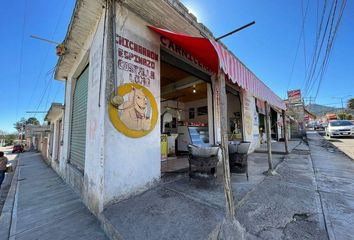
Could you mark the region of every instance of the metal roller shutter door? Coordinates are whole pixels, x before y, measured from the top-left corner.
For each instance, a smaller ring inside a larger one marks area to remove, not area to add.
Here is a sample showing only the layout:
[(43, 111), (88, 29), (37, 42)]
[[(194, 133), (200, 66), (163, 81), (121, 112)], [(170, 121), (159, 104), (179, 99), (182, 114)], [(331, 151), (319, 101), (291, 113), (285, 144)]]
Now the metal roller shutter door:
[(89, 72), (87, 67), (78, 79), (77, 79), (74, 91), (73, 100), (71, 130), (70, 158), (69, 159), (70, 163), (78, 167), (79, 169), (84, 170), (85, 160), (86, 136), (87, 105), (88, 77)]

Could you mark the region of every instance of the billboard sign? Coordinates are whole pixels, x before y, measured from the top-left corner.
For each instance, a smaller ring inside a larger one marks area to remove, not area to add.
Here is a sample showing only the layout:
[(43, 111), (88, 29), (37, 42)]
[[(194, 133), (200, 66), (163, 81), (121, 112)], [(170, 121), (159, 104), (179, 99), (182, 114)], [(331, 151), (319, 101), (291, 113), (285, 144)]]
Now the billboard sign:
[(297, 103), (301, 102), (301, 93), (300, 89), (296, 89), (298, 90), (294, 90), (288, 91), (288, 99), (290, 103)]

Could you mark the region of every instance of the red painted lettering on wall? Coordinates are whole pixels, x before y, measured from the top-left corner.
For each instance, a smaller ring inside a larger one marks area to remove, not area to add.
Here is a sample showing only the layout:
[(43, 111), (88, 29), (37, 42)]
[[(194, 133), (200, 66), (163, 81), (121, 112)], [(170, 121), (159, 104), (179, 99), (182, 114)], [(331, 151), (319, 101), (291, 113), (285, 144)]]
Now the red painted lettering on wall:
[(197, 60), (199, 59), (197, 59), (191, 55), (191, 54), (181, 47), (163, 36), (161, 36), (160, 39), (161, 45), (170, 50), (176, 53), (182, 57), (184, 58), (205, 70), (209, 72), (211, 72), (212, 71)]
[(145, 47), (138, 44), (131, 40), (116, 34), (116, 43), (118, 46), (117, 50), (118, 60), (118, 68), (123, 71), (129, 72), (129, 81), (143, 85), (149, 87), (152, 80), (156, 80), (156, 65), (159, 59), (159, 55), (153, 51)]

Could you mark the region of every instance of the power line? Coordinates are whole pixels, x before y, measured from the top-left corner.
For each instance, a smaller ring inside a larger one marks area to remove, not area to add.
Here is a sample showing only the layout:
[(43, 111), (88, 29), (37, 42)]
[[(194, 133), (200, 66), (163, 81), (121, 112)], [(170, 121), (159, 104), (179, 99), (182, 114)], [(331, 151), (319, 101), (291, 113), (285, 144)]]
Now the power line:
[[(335, 28), (332, 36), (333, 37), (329, 36), (328, 41), (328, 47), (326, 53), (327, 57), (325, 63), (324, 61), (323, 71), (321, 74), (320, 80), (318, 85), (316, 93), (315, 98), (317, 98), (321, 84), (323, 80), (324, 75), (327, 69), (330, 59), (331, 54), (335, 41), (337, 34), (337, 32), (339, 28), (344, 11), (344, 10), (346, 6), (347, 0), (343, 0), (337, 21), (335, 25)], [(333, 19), (335, 16), (335, 14), (333, 14)], [(333, 25), (333, 20), (332, 23)], [(331, 28), (332, 30), (332, 25)]]
[(302, 21), (301, 26), (300, 33), (296, 49), (296, 51), (295, 55), (291, 69), (291, 70), (287, 85), (287, 89), (288, 91), (292, 80), (294, 69), (297, 58), (300, 45), (302, 37), (304, 33), (304, 29), (305, 21), (307, 14), (307, 10), (309, 5), (309, 1), (308, 0), (306, 9), (305, 14), (302, 14)]
[(18, 117), (19, 105), (20, 93), (22, 76), (23, 66), (23, 55), (24, 37), (26, 28), (27, 10), (27, 4), (28, 4), (27, 0), (25, 2), (23, 19), (22, 28), (22, 35), (20, 49), (20, 60), (19, 67), (18, 86), (17, 92), (16, 111), (16, 120)]
[[(339, 15), (336, 19), (338, 0), (335, 0), (332, 4), (331, 8), (328, 14), (325, 30), (322, 37), (321, 44), (320, 48), (315, 50), (315, 55), (317, 55), (315, 61), (313, 61), (314, 65), (312, 67), (312, 71), (310, 72), (306, 83), (304, 92), (306, 97), (310, 92), (311, 93), (313, 88), (317, 85), (315, 99), (317, 98), (318, 94), (330, 61), (330, 58), (335, 41), (337, 32), (339, 28), (343, 14), (347, 1), (343, 0), (339, 11)], [(327, 38), (326, 48), (324, 54), (322, 62), (319, 68), (317, 68), (318, 61), (322, 51), (322, 47), (325, 40)], [(327, 30), (330, 23), (330, 27), (327, 35)], [(314, 76), (317, 71), (317, 75), (314, 79)]]
[[(39, 102), (37, 106), (36, 110), (37, 112), (45, 96), (47, 90), (50, 84), (48, 83), (52, 82), (50, 80), (50, 74), (48, 80), (49, 78), (49, 80), (47, 84), (46, 84), (43, 92)], [(34, 117), (36, 115), (35, 113)]]
[[(315, 59), (317, 55), (318, 47), (318, 45), (322, 29), (324, 17), (325, 15), (327, 3), (327, 0), (326, 0), (324, 4), (324, 6), (322, 10), (320, 26), (318, 28), (318, 21), (317, 23), (317, 29), (315, 45), (313, 52), (312, 60), (310, 65), (309, 76), (305, 80), (304, 78), (303, 86), (307, 85), (306, 84), (307, 79), (308, 79), (309, 79), (312, 71), (315, 65)], [(317, 13), (318, 11), (318, 7), (319, 5), (317, 3)], [(316, 19), (318, 20), (318, 18)]]
[[(28, 107), (30, 107), (32, 103), (32, 101), (34, 97), (35, 92), (39, 83), (39, 81), (41, 78), (42, 73), (44, 68), (46, 64), (45, 64), (49, 55), (49, 52), (51, 48), (51, 46), (48, 46), (47, 49), (43, 62), (40, 69), (38, 73), (38, 77), (36, 79), (32, 93), (30, 98), (29, 101)], [(53, 39), (57, 31), (63, 15), (65, 8), (67, 4), (67, 0), (65, 0), (65, 1), (62, 8), (61, 9), (60, 13), (52, 34), (51, 39)]]
[[(303, 25), (304, 25), (302, 30), (303, 32), (302, 31), (303, 37), (303, 41), (304, 49), (303, 47), (304, 53), (304, 63), (305, 77), (306, 79), (307, 71), (307, 64), (306, 47), (306, 39), (305, 28), (306, 16), (304, 15), (303, 4), (303, 0), (301, 2), (302, 9)], [(307, 1), (306, 12), (305, 14), (307, 14), (308, 9), (309, 5), (309, 0)]]
[[(329, 11), (328, 17), (327, 18), (326, 25), (324, 29), (324, 33), (323, 33), (321, 42), (318, 51), (316, 49), (316, 53), (314, 63), (312, 70), (313, 71), (308, 74), (310, 74), (306, 81), (305, 80), (304, 93), (306, 97), (309, 93), (309, 91), (307, 90), (311, 89), (317, 79), (317, 77), (314, 82), (313, 79), (313, 78), (316, 71), (318, 62), (321, 55), (323, 44), (326, 37), (328, 27), (331, 17), (331, 15), (335, 2), (333, 2)], [(320, 28), (320, 36), (321, 34), (321, 26)], [(326, 4), (324, 7), (324, 11), (326, 6)], [(325, 5), (327, 2), (326, 0)]]

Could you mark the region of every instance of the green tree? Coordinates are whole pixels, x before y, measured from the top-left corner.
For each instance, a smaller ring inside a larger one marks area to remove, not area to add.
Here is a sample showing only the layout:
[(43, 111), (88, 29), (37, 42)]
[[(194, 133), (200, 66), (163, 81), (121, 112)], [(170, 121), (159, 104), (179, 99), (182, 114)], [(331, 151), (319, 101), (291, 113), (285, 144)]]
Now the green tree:
[(21, 118), (20, 120), (15, 123), (14, 122), (14, 127), (18, 132), (20, 134), (24, 131), (24, 127), (26, 123), (27, 120), (25, 118)]
[(337, 115), (340, 120), (352, 120), (353, 117), (352, 114), (347, 113), (343, 112), (339, 113)]
[(346, 113), (344, 112), (340, 112), (342, 113), (338, 113), (337, 115), (340, 120), (345, 120), (346, 118)]
[(352, 99), (349, 99), (347, 103), (347, 107), (351, 109), (354, 109), (354, 98), (350, 98)]
[(39, 125), (40, 125), (40, 123), (37, 118), (33, 117), (31, 117), (26, 120), (26, 124)]

